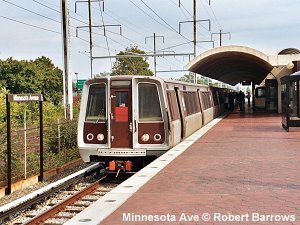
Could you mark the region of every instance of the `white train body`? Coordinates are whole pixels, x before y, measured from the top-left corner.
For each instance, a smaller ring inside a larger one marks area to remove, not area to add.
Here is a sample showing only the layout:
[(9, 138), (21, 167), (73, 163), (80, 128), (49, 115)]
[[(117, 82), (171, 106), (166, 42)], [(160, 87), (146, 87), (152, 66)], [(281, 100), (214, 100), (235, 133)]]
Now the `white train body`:
[(80, 154), (84, 162), (97, 161), (102, 162), (110, 171), (122, 170), (127, 172), (138, 170), (153, 159), (158, 157), (219, 115), (224, 109), (222, 97), (224, 89), (212, 88), (207, 86), (173, 81), (166, 81), (162, 79), (153, 77), (133, 76), (112, 76), (88, 80), (83, 87), (80, 112), (78, 124), (78, 145)]

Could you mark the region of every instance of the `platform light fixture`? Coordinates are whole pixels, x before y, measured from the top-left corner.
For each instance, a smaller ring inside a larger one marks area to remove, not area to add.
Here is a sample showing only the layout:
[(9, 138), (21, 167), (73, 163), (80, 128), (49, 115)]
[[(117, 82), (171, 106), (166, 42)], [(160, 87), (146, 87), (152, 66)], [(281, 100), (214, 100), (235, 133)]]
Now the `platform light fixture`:
[(294, 68), (294, 63), (293, 62), (289, 62), (286, 66), (288, 70), (289, 69), (290, 70)]

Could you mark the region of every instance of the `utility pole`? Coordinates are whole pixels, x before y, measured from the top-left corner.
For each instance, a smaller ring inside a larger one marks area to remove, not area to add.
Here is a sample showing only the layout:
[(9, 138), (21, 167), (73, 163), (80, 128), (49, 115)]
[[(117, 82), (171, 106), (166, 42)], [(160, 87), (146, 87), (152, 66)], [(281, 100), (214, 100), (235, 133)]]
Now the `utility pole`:
[(157, 68), (156, 70), (157, 65), (156, 58), (156, 33), (154, 33), (153, 35), (154, 39), (153, 37), (154, 43), (154, 66), (155, 74), (154, 74), (156, 78)]
[(219, 43), (220, 41), (220, 46), (222, 46), (222, 30), (220, 28), (220, 38)]
[(196, 0), (193, 0), (193, 25), (194, 29), (193, 27), (194, 35), (193, 34), (194, 38), (194, 41), (193, 39), (194, 45), (194, 57), (196, 57), (196, 50), (197, 38), (196, 34), (197, 30), (196, 25)]
[(229, 35), (229, 41), (231, 38), (231, 33), (229, 32), (222, 32), (222, 31), (221, 29), (219, 33), (211, 33), (211, 41), (213, 41), (212, 37), (213, 39), (213, 35), (219, 35), (219, 42), (221, 48), (222, 45), (222, 35), (226, 34)]
[(69, 118), (71, 121), (73, 118), (73, 107), (72, 88), (72, 84), (69, 67), (69, 54), (70, 56), (69, 43), (70, 40), (69, 35), (69, 9), (68, 4), (66, 0), (61, 0), (61, 9), (62, 31), (62, 41), (63, 63), (64, 67), (63, 72), (63, 92), (64, 109), (65, 119)]
[[(195, 58), (197, 54), (196, 50), (197, 44), (197, 22), (206, 21), (210, 22), (209, 23), (209, 32), (211, 29), (211, 23), (209, 19), (205, 20), (197, 20), (196, 9), (196, 0), (193, 0), (193, 20), (191, 21), (183, 21), (179, 22), (179, 33), (181, 33), (181, 24), (184, 23), (188, 23), (192, 22), (193, 24), (193, 36), (194, 54), (193, 53), (194, 57)], [(194, 75), (194, 83), (196, 83), (196, 72)], [(179, 8), (181, 4), (179, 0)]]
[(93, 48), (92, 31), (92, 19), (91, 6), (91, 2), (98, 2), (102, 1), (103, 3), (103, 11), (104, 9), (104, 0), (79, 0), (75, 2), (75, 13), (77, 13), (77, 3), (88, 3), (88, 10), (89, 26), (88, 24), (89, 30), (89, 46), (90, 52), (89, 50), (90, 58), (90, 77), (93, 78)]
[(88, 9), (89, 25), (89, 40), (90, 56), (90, 75), (92, 79), (93, 76), (93, 51), (92, 34), (92, 23), (91, 6), (91, 0), (88, 0)]
[(156, 33), (154, 33), (153, 36), (151, 36), (145, 37), (145, 45), (147, 41), (147, 38), (153, 38), (154, 40), (153, 45), (154, 45), (153, 49), (154, 47), (154, 57), (153, 55), (154, 59), (154, 76), (156, 76), (157, 70), (156, 66), (157, 68), (156, 55), (157, 57), (156, 50), (156, 38), (159, 37), (163, 39), (163, 44), (164, 42), (164, 36), (156, 36)]

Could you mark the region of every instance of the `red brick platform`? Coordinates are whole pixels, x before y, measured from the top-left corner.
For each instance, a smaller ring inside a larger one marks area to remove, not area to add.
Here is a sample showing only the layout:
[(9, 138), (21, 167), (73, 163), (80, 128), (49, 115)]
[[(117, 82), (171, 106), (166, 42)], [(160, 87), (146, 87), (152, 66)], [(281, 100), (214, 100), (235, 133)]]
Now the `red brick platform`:
[[(300, 224), (300, 128), (291, 128), (289, 133), (282, 129), (280, 116), (261, 113), (251, 114), (235, 112), (222, 120), (146, 184), (120, 207), (100, 224), (107, 225), (130, 225), (134, 224), (143, 225), (169, 224), (174, 225), (197, 224), (231, 225), (238, 224), (283, 225)], [(134, 215), (147, 215), (148, 221), (140, 221), (132, 216)], [(149, 221), (155, 215), (159, 216), (158, 221)], [(192, 222), (184, 221), (192, 218)], [(166, 221), (172, 219), (177, 221)]]

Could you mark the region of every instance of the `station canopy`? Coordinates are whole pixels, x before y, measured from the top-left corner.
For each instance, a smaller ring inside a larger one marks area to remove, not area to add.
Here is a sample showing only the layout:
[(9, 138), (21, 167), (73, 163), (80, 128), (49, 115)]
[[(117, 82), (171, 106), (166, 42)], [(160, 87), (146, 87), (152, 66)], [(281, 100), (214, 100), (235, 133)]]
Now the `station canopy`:
[(221, 47), (215, 48), (201, 54), (194, 59), (187, 65), (187, 69), (192, 72), (233, 85), (237, 84), (244, 81), (250, 81), (256, 84), (260, 84), (266, 77), (271, 71), (274, 67), (269, 62), (268, 56), (261, 52), (257, 50), (248, 47), (240, 46), (225, 46)]

